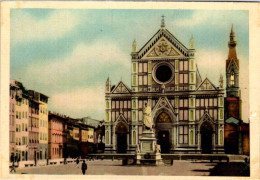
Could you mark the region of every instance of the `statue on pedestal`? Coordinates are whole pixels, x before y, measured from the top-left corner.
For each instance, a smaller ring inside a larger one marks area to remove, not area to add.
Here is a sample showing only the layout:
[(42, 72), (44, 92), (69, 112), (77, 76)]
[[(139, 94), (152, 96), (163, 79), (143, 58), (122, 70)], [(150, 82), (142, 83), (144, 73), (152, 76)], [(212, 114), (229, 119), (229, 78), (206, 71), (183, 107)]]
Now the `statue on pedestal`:
[(149, 103), (145, 103), (145, 107), (143, 109), (143, 121), (145, 129), (147, 129), (152, 131), (153, 127), (152, 113), (150, 104)]

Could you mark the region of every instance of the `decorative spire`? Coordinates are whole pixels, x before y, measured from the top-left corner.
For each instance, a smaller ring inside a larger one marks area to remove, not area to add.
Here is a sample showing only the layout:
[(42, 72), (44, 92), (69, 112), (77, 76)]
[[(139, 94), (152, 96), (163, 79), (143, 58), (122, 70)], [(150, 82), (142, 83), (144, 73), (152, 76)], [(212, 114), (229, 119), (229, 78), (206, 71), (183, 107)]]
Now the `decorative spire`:
[(161, 18), (162, 16), (161, 23), (161, 28), (164, 28), (165, 26), (165, 22), (164, 17), (166, 16), (162, 15)]
[(232, 45), (236, 45), (235, 36), (234, 30), (233, 27), (233, 23), (232, 25), (230, 35), (230, 40), (229, 44)]
[(237, 43), (235, 39), (235, 35), (234, 31), (233, 24), (232, 25), (230, 35), (230, 40), (228, 44), (229, 48), (229, 52), (227, 61), (226, 62), (226, 66), (227, 68), (229, 64), (232, 59), (233, 59), (238, 67), (239, 67), (239, 62), (237, 58), (236, 49), (236, 47)]
[(194, 47), (194, 41), (193, 34), (190, 40), (190, 48), (193, 49)]
[(132, 52), (137, 52), (137, 47), (136, 40), (134, 40), (132, 46)]
[(223, 76), (224, 75), (220, 74), (219, 83), (219, 87), (222, 88), (223, 88)]
[(109, 75), (106, 82), (106, 93), (110, 93), (111, 87), (111, 83), (109, 77)]

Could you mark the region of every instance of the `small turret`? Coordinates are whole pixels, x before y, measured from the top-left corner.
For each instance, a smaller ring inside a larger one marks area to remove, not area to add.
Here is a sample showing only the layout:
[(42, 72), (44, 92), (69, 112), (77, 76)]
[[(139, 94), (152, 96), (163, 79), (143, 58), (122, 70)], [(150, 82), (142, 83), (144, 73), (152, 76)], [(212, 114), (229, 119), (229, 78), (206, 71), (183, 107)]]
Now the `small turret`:
[(224, 75), (220, 74), (219, 83), (219, 88), (221, 88), (222, 90), (223, 86), (223, 76)]
[(134, 40), (132, 46), (132, 52), (137, 52), (137, 47), (136, 40)]
[(193, 35), (190, 39), (190, 49), (194, 49), (194, 40)]
[(104, 92), (109, 93), (111, 92), (111, 81), (110, 81), (108, 76), (106, 83), (106, 91)]

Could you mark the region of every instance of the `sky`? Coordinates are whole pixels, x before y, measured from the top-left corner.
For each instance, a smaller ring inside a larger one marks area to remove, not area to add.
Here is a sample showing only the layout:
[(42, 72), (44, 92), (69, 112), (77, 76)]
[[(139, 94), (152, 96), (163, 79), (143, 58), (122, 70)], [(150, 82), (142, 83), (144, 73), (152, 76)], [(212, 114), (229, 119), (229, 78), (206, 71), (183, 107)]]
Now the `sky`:
[(142, 10), (98, 9), (72, 9), (11, 9), (11, 55), (10, 66), (11, 78), (22, 82), (26, 88), (35, 90), (49, 96), (49, 102), (48, 109), (60, 113), (77, 118), (89, 116), (101, 120), (105, 118), (105, 83), (108, 76), (113, 84), (117, 84), (121, 79), (131, 88), (131, 57), (132, 43), (135, 38), (139, 49), (160, 29), (161, 16), (165, 15), (166, 28), (182, 43), (189, 48), (189, 41), (192, 35), (194, 39), (194, 47), (196, 51), (196, 60), (202, 79), (208, 78), (218, 87), (220, 73), (225, 77), (225, 61), (228, 55), (228, 44), (230, 31), (233, 24), (237, 42), (237, 54), (240, 61), (240, 85), (243, 103), (242, 110), (242, 118), (244, 122), (248, 120), (248, 84), (249, 36), (248, 11), (200, 10)]

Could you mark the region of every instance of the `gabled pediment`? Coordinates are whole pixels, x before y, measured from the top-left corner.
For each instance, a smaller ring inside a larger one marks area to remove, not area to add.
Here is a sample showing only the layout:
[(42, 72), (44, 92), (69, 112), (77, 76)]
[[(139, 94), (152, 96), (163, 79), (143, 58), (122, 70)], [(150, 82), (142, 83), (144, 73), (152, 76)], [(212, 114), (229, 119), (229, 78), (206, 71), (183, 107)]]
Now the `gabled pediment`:
[(208, 90), (217, 90), (217, 89), (213, 83), (207, 78), (205, 78), (205, 80), (198, 86), (197, 90), (201, 91)]
[(144, 58), (149, 58), (166, 57), (184, 57), (184, 55), (175, 47), (164, 37), (161, 37), (153, 46), (143, 57)]
[(166, 29), (160, 29), (141, 49), (138, 53), (138, 59), (149, 58), (168, 57), (187, 57), (188, 55), (188, 49), (179, 41)]
[(171, 112), (174, 112), (174, 109), (167, 98), (165, 97), (161, 97), (158, 101), (154, 107), (152, 111), (152, 115), (153, 114), (159, 110), (163, 108), (167, 109)]
[(124, 114), (120, 114), (117, 118), (115, 122), (115, 132), (118, 133), (128, 133), (129, 131), (129, 126), (126, 119), (123, 115)]
[(238, 69), (238, 65), (235, 60), (231, 59), (233, 60), (230, 60), (229, 65), (228, 63), (227, 71), (231, 71), (229, 70), (231, 69), (237, 70)]
[(215, 123), (213, 118), (212, 118), (208, 112), (209, 111), (205, 111), (204, 115), (200, 118), (199, 123), (199, 130), (203, 124), (205, 126), (210, 126), (208, 127), (214, 129), (214, 123)]
[(128, 124), (126, 119), (121, 112), (118, 117), (117, 116), (115, 121), (116, 125), (118, 123), (121, 121), (127, 124)]
[(118, 94), (116, 93), (121, 94), (130, 94), (131, 90), (121, 81), (120, 81), (117, 86), (113, 89), (111, 93), (114, 94)]

